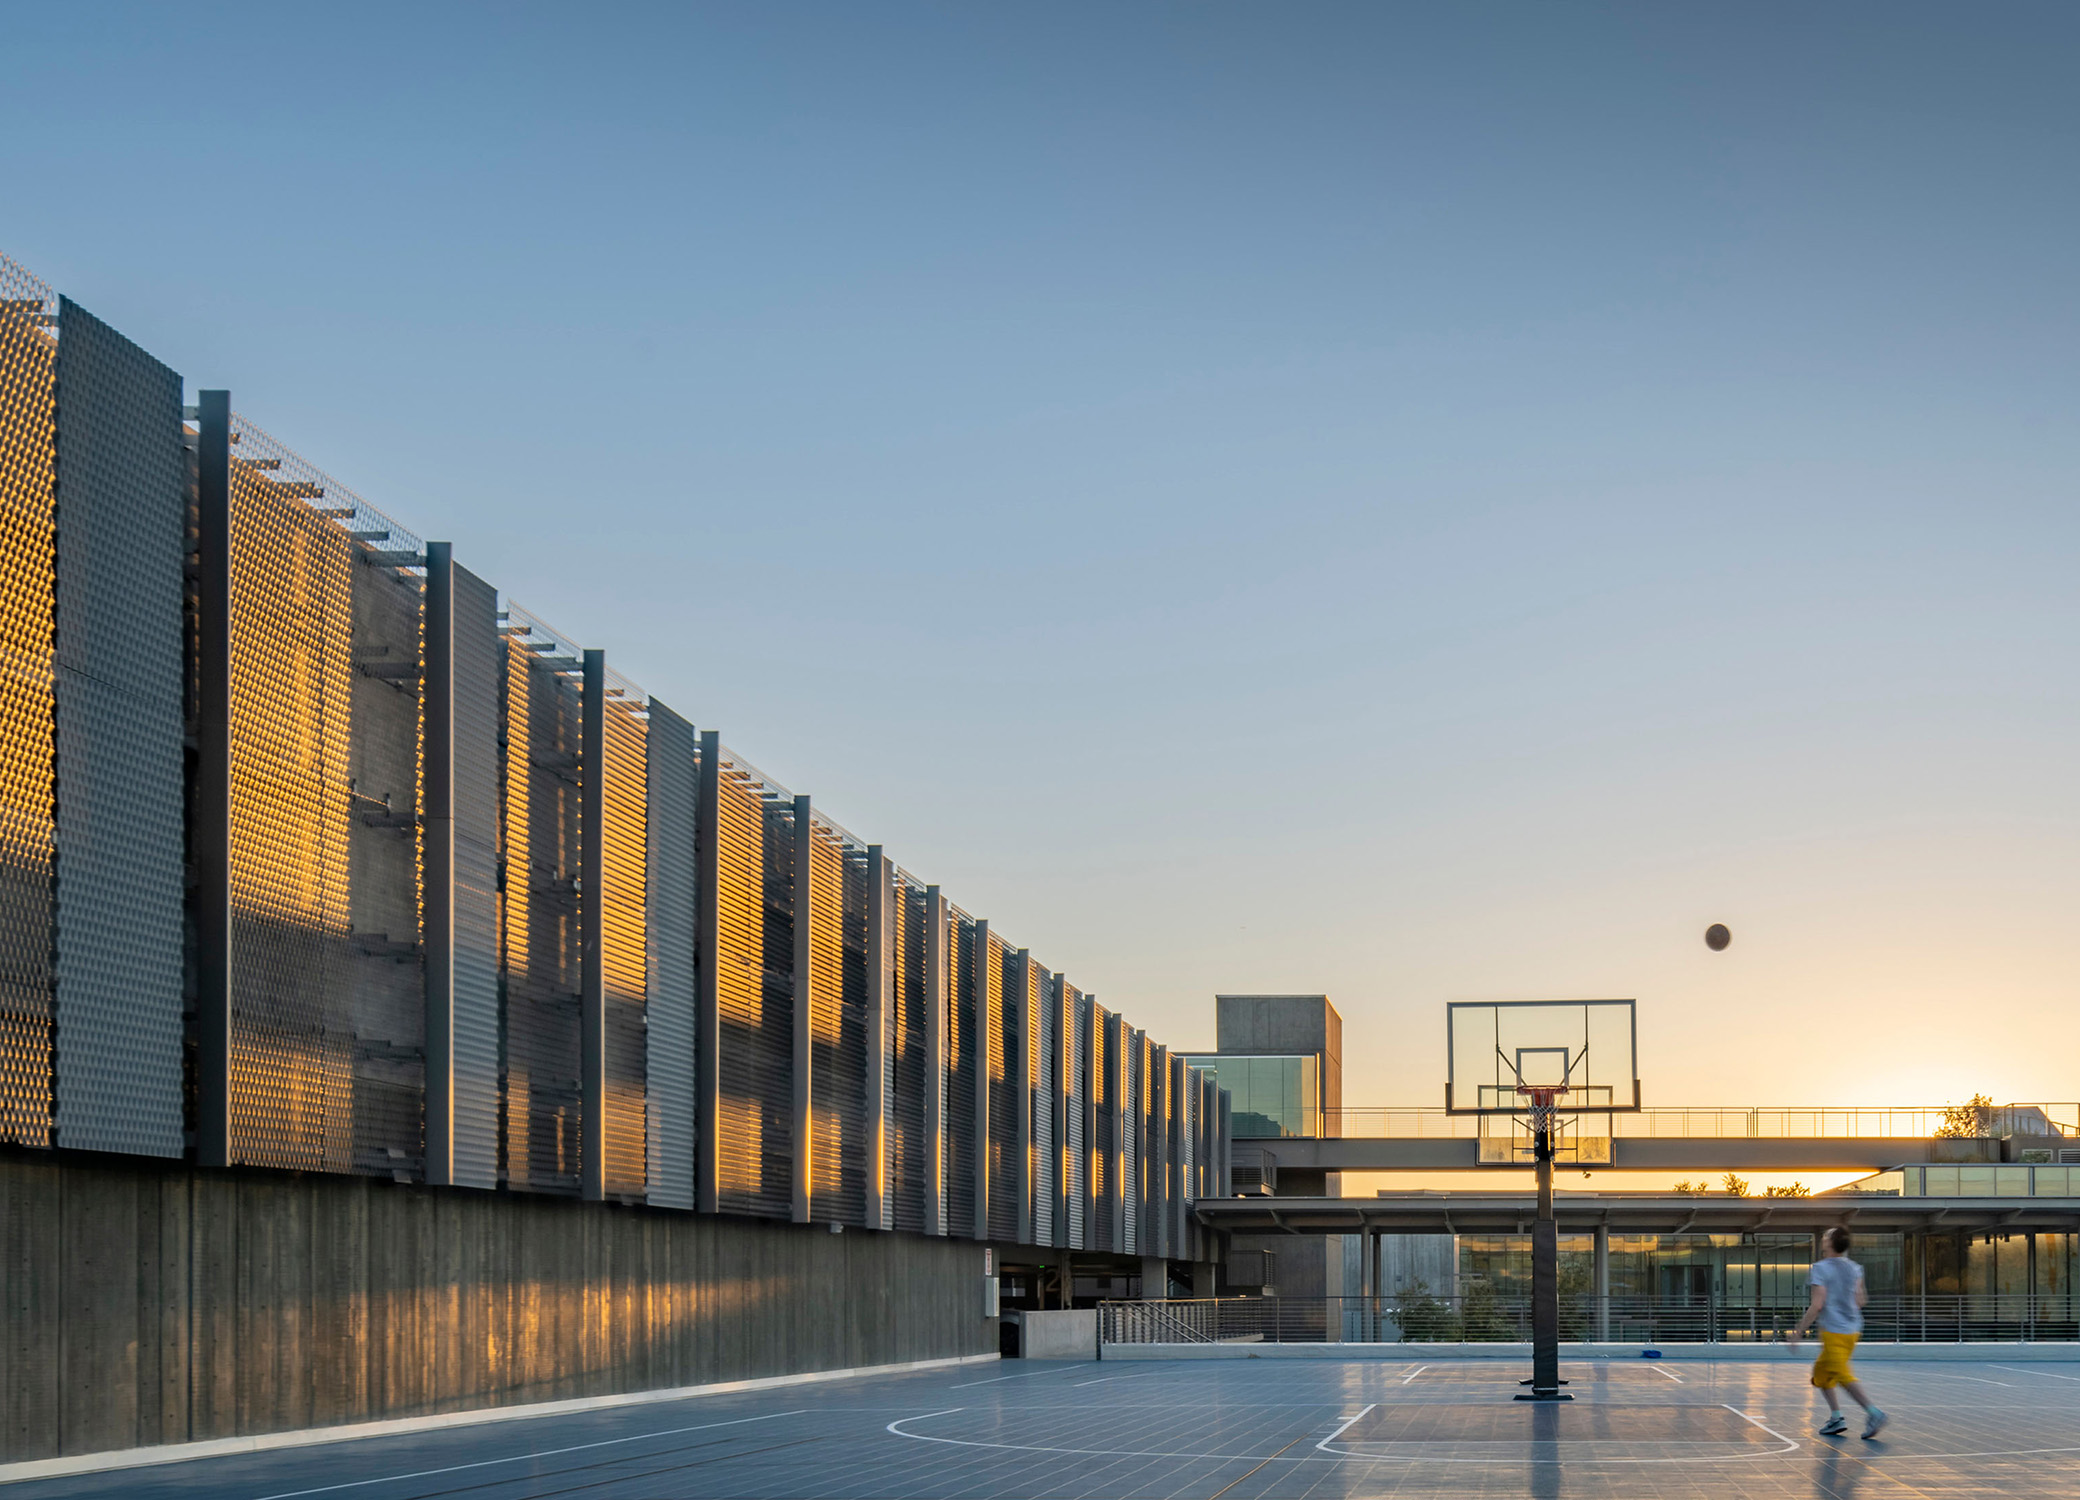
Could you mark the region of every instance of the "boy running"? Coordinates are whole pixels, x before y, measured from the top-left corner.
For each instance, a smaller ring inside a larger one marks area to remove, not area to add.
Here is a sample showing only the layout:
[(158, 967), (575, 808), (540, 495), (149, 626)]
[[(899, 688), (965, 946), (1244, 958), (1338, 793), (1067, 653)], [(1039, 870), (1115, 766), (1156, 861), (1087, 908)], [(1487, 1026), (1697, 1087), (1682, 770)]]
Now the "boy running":
[(1885, 1413), (1872, 1405), (1851, 1371), (1850, 1358), (1862, 1330), (1862, 1309), (1867, 1299), (1863, 1269), (1846, 1255), (1852, 1240), (1846, 1227), (1835, 1227), (1825, 1236), (1822, 1259), (1810, 1266), (1808, 1282), (1812, 1290), (1810, 1306), (1787, 1340), (1794, 1353), (1803, 1334), (1817, 1318), (1822, 1349), (1812, 1369), (1811, 1383), (1820, 1390), (1830, 1410), (1828, 1421), (1818, 1430), (1821, 1436), (1841, 1436), (1847, 1432), (1836, 1388), (1843, 1387), (1867, 1414), (1862, 1438), (1875, 1438), (1889, 1420)]

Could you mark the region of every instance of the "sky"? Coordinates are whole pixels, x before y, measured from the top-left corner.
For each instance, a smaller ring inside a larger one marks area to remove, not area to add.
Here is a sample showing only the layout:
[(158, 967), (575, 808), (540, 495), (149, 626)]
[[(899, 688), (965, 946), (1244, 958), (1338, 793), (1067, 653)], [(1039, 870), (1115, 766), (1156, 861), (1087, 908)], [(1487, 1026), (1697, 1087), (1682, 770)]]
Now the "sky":
[(2080, 819), (2076, 805), (2076, 349), (2080, 11), (2070, 6), (1503, 4), (64, 6), (11, 9), (0, 248), (393, 515), (817, 804), (1164, 1043), (1210, 1047), (1214, 992), (1328, 992), (1345, 1017), (1346, 1103), (1441, 1103), (1446, 1000), (1634, 996), (1650, 1106), (2080, 1099)]

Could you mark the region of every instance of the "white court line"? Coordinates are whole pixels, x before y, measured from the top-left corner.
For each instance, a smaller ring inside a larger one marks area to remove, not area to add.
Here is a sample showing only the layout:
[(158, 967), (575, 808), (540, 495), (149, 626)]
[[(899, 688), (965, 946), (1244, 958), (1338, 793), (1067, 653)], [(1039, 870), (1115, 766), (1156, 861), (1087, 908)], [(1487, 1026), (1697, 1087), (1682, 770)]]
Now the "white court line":
[(1915, 1373), (1948, 1379), (1972, 1381), (1978, 1383), (1985, 1383), (2008, 1388), (2014, 1388), (2014, 1383), (1987, 1379), (1982, 1377), (1948, 1374), (1950, 1373), (1923, 1370)]
[(1360, 1420), (1376, 1407), (1377, 1403), (1369, 1403), (1355, 1414), (1341, 1423), (1316, 1444), (1318, 1451), (1329, 1452), (1327, 1444), (1337, 1439), (1351, 1426)]
[(1080, 1363), (1059, 1369), (1027, 1372), (977, 1381), (957, 1384), (948, 1388), (953, 1389), (969, 1388), (989, 1383), (1079, 1372)]
[(797, 1410), (632, 1435), (493, 1459), (279, 1493), (260, 1498), (264, 1500), (291, 1500), (296, 1497), (328, 1493), (373, 1485), (448, 1474), (484, 1467), (527, 1460), (736, 1425), (740, 1425), (807, 1413), (810, 1409)]
[(1411, 1382), (1415, 1378), (1430, 1367), (1425, 1365), (1417, 1367), (1404, 1377), (1400, 1383), (1406, 1384)]
[[(1260, 1454), (1161, 1450), (1083, 1449), (1050, 1444), (1025, 1444), (935, 1436), (906, 1430), (906, 1424), (964, 1411), (957, 1408), (899, 1418), (884, 1429), (892, 1435), (916, 1441), (1005, 1452), (1044, 1453), (1080, 1457), (1211, 1460), (1225, 1463), (1258, 1459)], [(1559, 1466), (1627, 1466), (1743, 1462), (1777, 1457), (1799, 1450), (1800, 1444), (1730, 1404), (1718, 1403), (1785, 1445), (1780, 1448), (1740, 1454), (1654, 1458), (1557, 1459)], [(1318, 1446), (1320, 1458), (1309, 1452), (1287, 1458), (1284, 1450), (1261, 1456), (1264, 1463), (1348, 1462), (1459, 1465), (1493, 1465), (1493, 1457), (1453, 1458), (1351, 1452)]]
[(1076, 1382), (1075, 1386), (1079, 1387), (1114, 1381), (1138, 1378), (1144, 1378), (1158, 1372), (1150, 1371), (1141, 1371), (1132, 1373)]
[(1674, 1375), (1670, 1370), (1657, 1363), (1652, 1366), (1655, 1371), (1678, 1383), (1686, 1383), (1682, 1377)]
[(2046, 1371), (2025, 1367), (2010, 1367), (1990, 1364), (1989, 1368), (1996, 1368), (2015, 1373), (2025, 1373), (2070, 1381), (2080, 1382), (2080, 1377), (2058, 1374), (2054, 1372)]

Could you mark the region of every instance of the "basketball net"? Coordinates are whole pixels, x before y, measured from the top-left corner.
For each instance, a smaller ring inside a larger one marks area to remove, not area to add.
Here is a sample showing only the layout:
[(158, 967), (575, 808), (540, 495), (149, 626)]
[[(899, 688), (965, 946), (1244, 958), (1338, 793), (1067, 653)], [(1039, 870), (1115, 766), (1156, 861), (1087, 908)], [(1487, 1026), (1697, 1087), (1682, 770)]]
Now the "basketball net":
[(1552, 1139), (1553, 1118), (1556, 1098), (1570, 1091), (1566, 1085), (1520, 1085), (1515, 1090), (1520, 1097), (1527, 1097), (1531, 1102), (1531, 1126), (1534, 1137), (1544, 1136), (1549, 1144)]

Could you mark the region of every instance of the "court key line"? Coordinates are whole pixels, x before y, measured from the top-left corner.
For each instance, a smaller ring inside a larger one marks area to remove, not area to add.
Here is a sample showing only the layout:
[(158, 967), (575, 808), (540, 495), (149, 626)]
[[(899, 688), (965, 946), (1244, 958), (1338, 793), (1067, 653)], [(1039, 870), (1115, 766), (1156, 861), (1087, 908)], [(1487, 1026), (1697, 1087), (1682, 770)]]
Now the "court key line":
[(2070, 1381), (2080, 1382), (2080, 1377), (2058, 1374), (2054, 1372), (2038, 1370), (2025, 1367), (2012, 1367), (1996, 1365), (1988, 1366), (2014, 1373), (2025, 1373)]
[[(1250, 1454), (1071, 1448), (1044, 1444), (1020, 1444), (936, 1436), (907, 1431), (904, 1424), (960, 1413), (964, 1407), (900, 1418), (886, 1425), (885, 1430), (895, 1436), (911, 1440), (1011, 1452), (1047, 1453), (1081, 1457), (1168, 1458), (1244, 1463), (1257, 1456)], [(1729, 1403), (1715, 1403), (1785, 1444), (1782, 1448), (1737, 1455), (1706, 1455), (1660, 1458), (1595, 1458), (1539, 1460), (1561, 1466), (1725, 1463), (1752, 1461), (1798, 1451), (1801, 1444)], [(1275, 1460), (1296, 1463), (1317, 1461), (1428, 1464), (1494, 1464), (1493, 1457), (1460, 1459), (1422, 1455), (1358, 1453), (1325, 1448), (1326, 1439), (1316, 1445), (1323, 1458), (1319, 1459), (1308, 1453), (1285, 1459), (1286, 1451), (1305, 1438), (1304, 1433), (1262, 1459), (1250, 1473)]]
[(1405, 1384), (1409, 1383), (1415, 1378), (1430, 1367), (1425, 1365), (1417, 1367), (1402, 1379), (1400, 1383)]
[(1082, 1364), (1073, 1364), (1060, 1369), (1027, 1372), (952, 1385), (949, 1389), (971, 1388), (980, 1385), (998, 1382), (1072, 1373), (1079, 1373)]
[(259, 1498), (263, 1500), (294, 1500), (298, 1497), (329, 1493), (374, 1485), (442, 1475), (502, 1464), (518, 1462), (646, 1440), (757, 1422), (808, 1413), (810, 1408), (645, 1433), (462, 1464), (278, 1493)]
[(1357, 1413), (1344, 1421), (1317, 1443), (1317, 1449), (1324, 1452), (1330, 1452), (1326, 1445), (1342, 1435), (1346, 1430), (1376, 1408), (1377, 1403), (1369, 1403)]
[(1652, 1366), (1657, 1372), (1678, 1383), (1686, 1383), (1682, 1377), (1674, 1375), (1673, 1372), (1658, 1364)]

